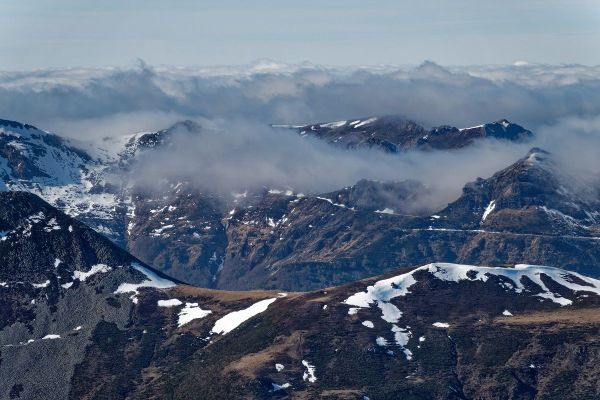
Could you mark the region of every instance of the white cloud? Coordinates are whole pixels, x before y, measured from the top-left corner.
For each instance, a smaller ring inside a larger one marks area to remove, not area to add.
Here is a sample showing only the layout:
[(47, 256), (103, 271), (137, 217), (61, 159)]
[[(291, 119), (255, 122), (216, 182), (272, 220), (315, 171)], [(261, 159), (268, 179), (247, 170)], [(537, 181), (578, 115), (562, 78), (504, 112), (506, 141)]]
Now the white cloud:
[(270, 122), (295, 124), (357, 118), (374, 115), (401, 114), (428, 127), (445, 124), (463, 127), (506, 118), (535, 131), (538, 137), (535, 144), (555, 153), (563, 162), (591, 176), (599, 172), (595, 162), (600, 144), (600, 67), (528, 64), (501, 66), (478, 66), (445, 68), (430, 62), (414, 67), (385, 66), (358, 68), (327, 68), (308, 64), (290, 65), (263, 61), (247, 67), (196, 68), (150, 67), (142, 63), (135, 69), (72, 69), (0, 74), (0, 108), (3, 118), (14, 119), (78, 138), (95, 139), (163, 128), (183, 118), (199, 120), (206, 128), (202, 134), (181, 136), (171, 149), (144, 162), (143, 171), (153, 182), (157, 176), (171, 177), (180, 174), (204, 186), (223, 191), (240, 191), (249, 186), (290, 186), (302, 191), (324, 192), (352, 184), (362, 178), (385, 180), (420, 179), (435, 189), (429, 203), (438, 207), (458, 196), (464, 183), (478, 177), (486, 177), (524, 155), (528, 146), (486, 141), (472, 148), (454, 152), (425, 154), (417, 152), (394, 156), (366, 150), (346, 152), (313, 140), (302, 139), (290, 132), (274, 131), (266, 127)]

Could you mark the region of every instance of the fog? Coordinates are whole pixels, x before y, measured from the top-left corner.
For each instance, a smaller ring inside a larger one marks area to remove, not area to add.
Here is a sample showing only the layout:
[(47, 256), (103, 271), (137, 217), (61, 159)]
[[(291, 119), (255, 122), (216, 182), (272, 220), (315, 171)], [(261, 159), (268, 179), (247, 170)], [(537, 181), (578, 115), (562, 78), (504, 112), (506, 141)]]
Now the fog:
[[(529, 147), (538, 146), (552, 152), (569, 173), (594, 180), (600, 171), (597, 155), (600, 145), (600, 68), (575, 65), (551, 66), (542, 65), (445, 67), (430, 62), (414, 67), (331, 68), (309, 65), (288, 65), (264, 63), (244, 67), (196, 68), (151, 67), (142, 63), (132, 69), (95, 69), (53, 70), (0, 74), (0, 117), (29, 123), (74, 138), (102, 143), (102, 138), (164, 128), (183, 119), (197, 120), (203, 127), (199, 132), (177, 132), (171, 146), (142, 159), (135, 172), (140, 183), (150, 187), (161, 178), (188, 180), (204, 188), (225, 193), (261, 187), (290, 188), (297, 192), (320, 193), (351, 185), (363, 178), (395, 181), (409, 179), (422, 181), (431, 188), (431, 195), (420, 204), (435, 209), (458, 197), (464, 184), (478, 177), (488, 177), (525, 155)], [(395, 155), (367, 149), (348, 151), (287, 131), (268, 128), (269, 123), (302, 124), (398, 113), (428, 127), (444, 124), (465, 127), (506, 118), (535, 132), (535, 138), (532, 143), (518, 144), (487, 140), (465, 149), (446, 152), (411, 152)]]
[(171, 182), (179, 180), (190, 181), (199, 187), (224, 194), (264, 188), (290, 189), (297, 193), (323, 193), (352, 185), (362, 178), (386, 181), (419, 180), (431, 189), (427, 196), (419, 198), (419, 204), (407, 208), (416, 211), (426, 209), (436, 209), (457, 197), (464, 183), (481, 176), (486, 177), (511, 163), (526, 153), (530, 145), (491, 141), (485, 141), (471, 148), (448, 152), (429, 152), (413, 151), (403, 154), (389, 154), (373, 149), (348, 150), (332, 146), (316, 138), (302, 137), (292, 131), (273, 129), (246, 120), (213, 122), (211, 127), (192, 132), (182, 129), (175, 131), (171, 145), (158, 152), (148, 152), (141, 159), (133, 173), (137, 182), (149, 187), (157, 183), (157, 177), (162, 177)]

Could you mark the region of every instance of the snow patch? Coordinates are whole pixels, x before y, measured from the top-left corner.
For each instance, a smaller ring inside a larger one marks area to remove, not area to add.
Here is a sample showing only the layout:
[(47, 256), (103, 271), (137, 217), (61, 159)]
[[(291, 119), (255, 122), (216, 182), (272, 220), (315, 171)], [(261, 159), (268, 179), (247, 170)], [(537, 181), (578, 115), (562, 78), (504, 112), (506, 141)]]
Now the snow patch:
[(61, 338), (61, 336), (57, 334), (49, 334), (43, 337), (42, 336), (42, 340), (50, 340), (57, 339)]
[(376, 121), (378, 119), (375, 117), (371, 118), (370, 118), (359, 123), (354, 125), (354, 128), (356, 128), (370, 124)]
[(128, 293), (133, 292), (137, 294), (139, 289), (143, 287), (149, 287), (162, 289), (176, 286), (176, 284), (172, 281), (161, 277), (156, 273), (145, 267), (137, 263), (132, 263), (131, 267), (137, 270), (145, 275), (147, 279), (140, 283), (122, 283), (117, 289), (114, 293)]
[(495, 209), (495, 200), (492, 200), (488, 205), (485, 210), (484, 212), (481, 220), (482, 222), (486, 220), (487, 216)]
[(249, 319), (265, 311), (277, 298), (268, 299), (262, 300), (245, 309), (232, 312), (217, 320), (214, 326), (211, 330), (211, 334), (227, 334)]
[(326, 128), (333, 128), (333, 129), (341, 127), (345, 125), (346, 125), (347, 121), (343, 120), (345, 121), (338, 121), (322, 124), (318, 125), (321, 127)]
[(386, 214), (391, 214), (391, 215), (395, 214), (394, 210), (389, 208), (385, 208), (382, 210), (375, 210), (375, 213)]
[(272, 383), (273, 391), (275, 392), (277, 391), (286, 389), (291, 387), (291, 384), (289, 383), (285, 383), (281, 385), (274, 383)]
[(372, 321), (367, 320), (362, 322), (362, 325), (369, 328), (374, 328), (374, 325)]
[(36, 288), (44, 288), (49, 286), (50, 282), (50, 280), (46, 280), (45, 282), (38, 284), (34, 284), (32, 283), (31, 285)]
[(468, 130), (473, 129), (482, 128), (486, 125), (482, 124), (480, 125), (474, 126), (466, 128), (462, 128), (458, 130), (460, 131)]
[(302, 360), (302, 365), (307, 369), (303, 374), (303, 379), (304, 381), (308, 380), (310, 383), (314, 383), (317, 379), (315, 375), (316, 370), (314, 365), (311, 365), (308, 361), (304, 360)]
[(196, 319), (201, 319), (213, 312), (210, 310), (204, 310), (199, 307), (198, 303), (186, 303), (184, 308), (179, 312), (178, 327), (180, 327)]
[(99, 273), (106, 273), (112, 270), (112, 268), (104, 264), (96, 264), (91, 267), (89, 271), (85, 272), (83, 271), (77, 271), (77, 270), (73, 272), (73, 279), (78, 279), (83, 282), (88, 278), (93, 275)]
[(163, 300), (159, 300), (157, 301), (157, 305), (160, 307), (171, 307), (178, 306), (182, 304), (183, 304), (179, 299), (173, 298), (174, 299)]

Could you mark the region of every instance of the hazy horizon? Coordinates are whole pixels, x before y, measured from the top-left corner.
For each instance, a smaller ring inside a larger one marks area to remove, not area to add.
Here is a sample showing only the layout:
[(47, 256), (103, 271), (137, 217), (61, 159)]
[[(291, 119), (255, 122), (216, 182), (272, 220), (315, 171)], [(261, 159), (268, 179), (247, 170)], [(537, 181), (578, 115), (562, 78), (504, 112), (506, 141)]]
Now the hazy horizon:
[(600, 65), (600, 5), (595, 0), (557, 0), (505, 1), (500, 5), (485, 1), (461, 0), (451, 2), (400, 0), (363, 1), (355, 0), (307, 1), (298, 3), (264, 0), (249, 2), (229, 0), (211, 4), (186, 0), (167, 3), (151, 0), (84, 2), (72, 0), (33, 0), (25, 2), (0, 2), (0, 71), (99, 66), (131, 66), (138, 57), (153, 65), (201, 66), (244, 65), (263, 58), (294, 64), (308, 62), (321, 65), (417, 65), (428, 59), (444, 65), (512, 64), (521, 61), (533, 63)]

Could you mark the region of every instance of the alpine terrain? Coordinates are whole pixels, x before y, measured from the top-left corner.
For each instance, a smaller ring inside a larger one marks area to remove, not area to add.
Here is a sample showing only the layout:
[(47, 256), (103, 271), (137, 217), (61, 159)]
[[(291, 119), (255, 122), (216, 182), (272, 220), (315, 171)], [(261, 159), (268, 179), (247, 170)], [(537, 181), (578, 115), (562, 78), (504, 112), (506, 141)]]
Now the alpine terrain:
[[(600, 323), (600, 204), (597, 186), (589, 185), (565, 172), (552, 154), (536, 147), (494, 175), (466, 183), (460, 196), (439, 210), (428, 209), (424, 201), (433, 190), (417, 180), (394, 182), (365, 180), (329, 193), (299, 193), (290, 188), (262, 188), (224, 194), (184, 181), (163, 181), (153, 189), (137, 183), (135, 177), (138, 161), (170, 145), (179, 131), (196, 136), (204, 128), (188, 120), (167, 129), (105, 140), (104, 148), (66, 139), (24, 123), (0, 120), (0, 172), (4, 189), (0, 194), (0, 399), (223, 399), (227, 398), (370, 399), (589, 399), (599, 398)], [(456, 150), (483, 140), (530, 141), (534, 133), (504, 120), (467, 129), (444, 127), (428, 130), (400, 117), (382, 117), (282, 129), (275, 127), (282, 134), (307, 135), (353, 152), (361, 148), (396, 153), (407, 151), (440, 152)]]

